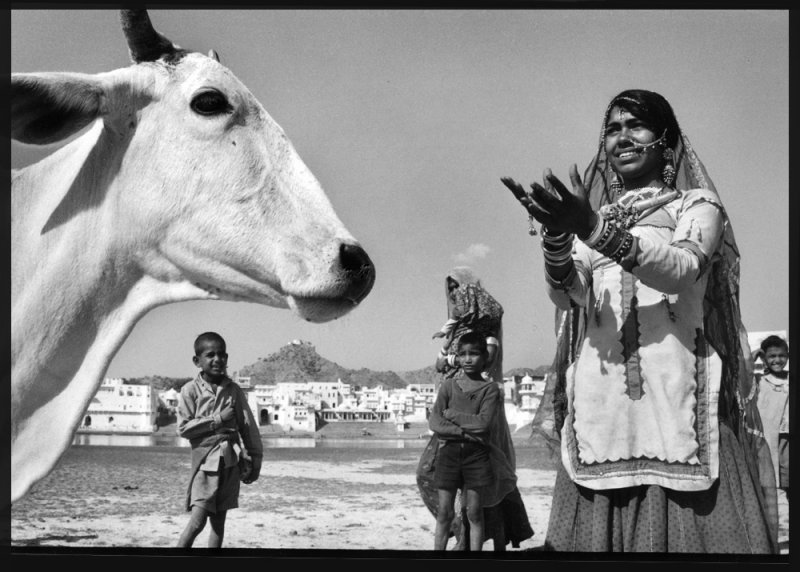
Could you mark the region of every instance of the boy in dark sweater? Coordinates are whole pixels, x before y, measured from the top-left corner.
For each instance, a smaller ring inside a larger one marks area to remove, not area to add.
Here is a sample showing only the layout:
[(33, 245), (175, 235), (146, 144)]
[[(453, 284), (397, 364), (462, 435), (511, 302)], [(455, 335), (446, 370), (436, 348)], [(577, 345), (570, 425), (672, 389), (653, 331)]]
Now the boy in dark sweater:
[(434, 544), (434, 550), (445, 550), (454, 513), (454, 502), (458, 489), (464, 487), (463, 497), (470, 526), (470, 551), (482, 551), (484, 517), (480, 489), (492, 483), (494, 477), (491, 465), (487, 437), (496, 411), (500, 393), (497, 384), (487, 380), (482, 376), (488, 357), (486, 337), (476, 332), (470, 332), (461, 336), (458, 343), (457, 355), (462, 372), (455, 377), (445, 379), (441, 385), (429, 419), (429, 428), (439, 436), (440, 447), (436, 459), (434, 482), (439, 497)]

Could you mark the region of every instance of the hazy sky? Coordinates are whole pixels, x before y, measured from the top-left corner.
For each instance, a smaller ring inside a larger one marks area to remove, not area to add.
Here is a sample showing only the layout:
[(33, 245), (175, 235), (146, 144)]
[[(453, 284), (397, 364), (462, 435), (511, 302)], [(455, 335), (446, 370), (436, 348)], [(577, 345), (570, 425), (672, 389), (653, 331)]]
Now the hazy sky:
[[(287, 311), (243, 303), (202, 301), (163, 306), (146, 315), (136, 326), (108, 370), (108, 376), (193, 376), (192, 341), (199, 332), (214, 329), (228, 340), (231, 371), (251, 363), (297, 338), (314, 343), (320, 354), (346, 367), (403, 371), (432, 365), (439, 345), (430, 338), (446, 318), (444, 278), (450, 267), (470, 264), (504, 308), (505, 369), (550, 363), (554, 349), (553, 306), (546, 295), (539, 238), (527, 236), (527, 215), (498, 179), (507, 175), (529, 184), (548, 166), (565, 181), (569, 164), (575, 162), (582, 172), (595, 152), (604, 109), (612, 96), (627, 88), (647, 88), (665, 95), (715, 183), (732, 221), (742, 256), (741, 304), (745, 326), (751, 330), (788, 330), (788, 83), (789, 10), (705, 10), (319, 11), (154, 10), (149, 13), (156, 29), (184, 48), (205, 52), (213, 48), (283, 128), (324, 188), (343, 222), (369, 253), (378, 270), (374, 290), (354, 312), (329, 324), (308, 324)], [(70, 71), (97, 73), (130, 65), (116, 11), (16, 10), (11, 13), (11, 72)], [(12, 145), (12, 168), (30, 164), (53, 150)]]

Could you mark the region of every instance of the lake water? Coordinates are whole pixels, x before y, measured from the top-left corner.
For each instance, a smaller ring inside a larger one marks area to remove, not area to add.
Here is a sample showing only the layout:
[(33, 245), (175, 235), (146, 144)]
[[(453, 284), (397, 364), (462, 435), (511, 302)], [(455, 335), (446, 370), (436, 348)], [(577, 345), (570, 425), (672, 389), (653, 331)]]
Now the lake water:
[[(312, 437), (303, 438), (263, 437), (262, 441), (264, 448), (366, 448), (389, 449), (423, 449), (429, 439), (336, 439), (332, 438), (316, 439)], [(189, 441), (179, 437), (159, 435), (90, 434), (77, 434), (73, 440), (73, 445), (85, 445), (147, 447), (159, 446), (176, 447), (189, 447)]]

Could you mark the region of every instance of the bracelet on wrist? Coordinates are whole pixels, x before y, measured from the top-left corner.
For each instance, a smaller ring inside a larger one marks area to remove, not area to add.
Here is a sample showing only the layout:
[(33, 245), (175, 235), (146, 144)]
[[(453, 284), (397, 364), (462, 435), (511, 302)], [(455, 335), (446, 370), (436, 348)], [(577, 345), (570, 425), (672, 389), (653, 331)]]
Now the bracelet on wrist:
[(599, 251), (603, 254), (609, 257), (615, 252), (617, 251), (621, 244), (624, 237), (622, 232), (615, 226), (605, 242), (599, 247)]
[(573, 235), (569, 234), (564, 234), (557, 243), (549, 240), (542, 240), (541, 245), (545, 260), (548, 260), (556, 262), (562, 261), (567, 258), (571, 257), (573, 249)]
[(557, 254), (553, 254), (546, 251), (544, 252), (544, 256), (545, 262), (553, 265), (557, 265), (562, 264), (568, 260), (572, 259), (572, 250), (570, 249)]
[(597, 240), (591, 247), (596, 250), (600, 251), (607, 245), (609, 240), (615, 232), (616, 228), (615, 224), (612, 222), (604, 219), (604, 222), (602, 226), (600, 236)]
[(545, 267), (545, 277), (546, 283), (554, 289), (566, 292), (577, 276), (576, 268), (574, 263), (571, 263), (566, 275), (562, 279), (558, 280), (553, 278), (548, 271), (547, 265)]
[(541, 234), (541, 240), (543, 248), (556, 249), (564, 245), (572, 242), (574, 235), (571, 233), (562, 233), (554, 234), (543, 227), (543, 230)]
[(598, 225), (584, 242), (589, 246), (598, 252), (618, 263), (630, 252), (634, 242), (634, 237), (628, 230), (618, 227), (613, 221), (602, 219), (602, 223)]
[(569, 233), (563, 232), (557, 232), (550, 230), (547, 226), (542, 225), (541, 230), (542, 240), (553, 239), (557, 239), (557, 238), (569, 235)]
[(598, 215), (596, 224), (590, 233), (589, 236), (581, 240), (591, 248), (598, 242), (604, 231), (606, 226), (606, 220), (602, 216)]
[(561, 254), (564, 252), (572, 252), (573, 248), (573, 244), (570, 240), (570, 242), (557, 246), (542, 244), (542, 248), (543, 252), (547, 255), (556, 255)]
[(621, 233), (623, 236), (619, 246), (609, 257), (617, 263), (620, 263), (622, 260), (628, 253), (630, 251), (633, 244), (633, 235), (627, 231), (622, 231)]

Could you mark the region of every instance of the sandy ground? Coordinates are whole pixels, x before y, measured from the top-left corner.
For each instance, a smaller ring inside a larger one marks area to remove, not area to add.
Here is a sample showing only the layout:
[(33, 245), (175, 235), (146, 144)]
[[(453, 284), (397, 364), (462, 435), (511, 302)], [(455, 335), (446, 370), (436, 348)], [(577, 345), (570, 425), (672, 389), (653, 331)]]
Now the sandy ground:
[[(242, 488), (239, 508), (228, 513), (225, 540), (226, 548), (322, 550), (429, 550), (433, 543), (434, 519), (421, 502), (414, 473), (422, 448), (417, 446), (397, 449), (268, 449), (260, 480)], [(85, 446), (71, 448), (54, 471), (11, 509), (12, 547), (95, 547), (166, 548), (174, 546), (189, 517), (182, 505), (189, 468), (189, 452), (185, 449), (166, 447), (123, 448), (119, 447)], [(542, 448), (517, 446), (519, 486), (535, 536), (510, 551), (535, 551), (543, 544), (550, 508), (550, 495), (556, 473)], [(781, 539), (784, 553), (788, 551), (788, 504), (781, 492)], [(205, 530), (198, 538), (194, 546), (204, 547), (208, 536)]]
[[(415, 481), (415, 469), (422, 447), (405, 449), (323, 450), (296, 451), (283, 449), (267, 450), (267, 459), (258, 482), (242, 487), (239, 509), (229, 511), (224, 545), (229, 548), (395, 550), (426, 550), (432, 547), (434, 519), (422, 503)], [(27, 497), (12, 508), (12, 546), (173, 547), (188, 519), (182, 504), (189, 468), (188, 451), (182, 450), (147, 455), (143, 450), (133, 452), (142, 460), (107, 462), (112, 447), (74, 447), (53, 474), (39, 484)], [(519, 469), (520, 488), (536, 535), (518, 549), (534, 547), (542, 542), (549, 508), (549, 493), (554, 477), (553, 470)], [(179, 469), (170, 474), (156, 463), (174, 459)], [(207, 534), (205, 530), (196, 541), (197, 547), (205, 546)], [(135, 463), (141, 463), (139, 474), (130, 472)]]

